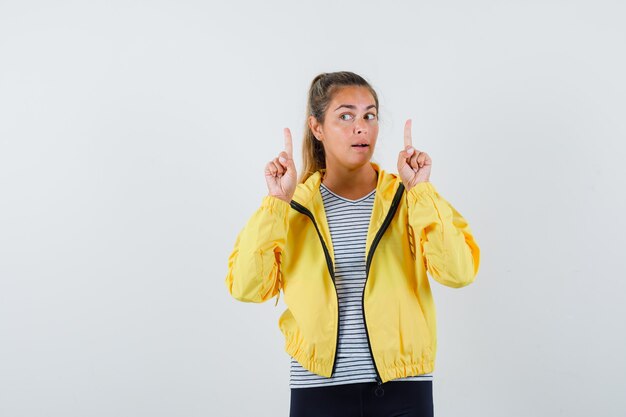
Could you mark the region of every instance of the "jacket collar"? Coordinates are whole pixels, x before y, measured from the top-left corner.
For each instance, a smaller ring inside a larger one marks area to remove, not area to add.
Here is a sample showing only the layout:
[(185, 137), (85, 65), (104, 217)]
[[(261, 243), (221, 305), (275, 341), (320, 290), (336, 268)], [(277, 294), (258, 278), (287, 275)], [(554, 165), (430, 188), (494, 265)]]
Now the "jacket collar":
[[(367, 252), (377, 232), (381, 227), (383, 222), (389, 210), (396, 192), (401, 183), (400, 178), (395, 174), (386, 172), (376, 163), (370, 161), (370, 163), (377, 172), (378, 176), (374, 201), (366, 242), (366, 250)], [(327, 243), (331, 241), (329, 227), (327, 221), (320, 189), (321, 180), (324, 169), (320, 169), (313, 174), (303, 183), (297, 185), (292, 201), (298, 203), (308, 209), (314, 216), (320, 230), (322, 236), (330, 248), (331, 254), (334, 260), (334, 255), (332, 250), (332, 246)]]
[[(321, 194), (319, 192), (322, 176), (326, 169), (320, 169), (307, 178), (305, 182), (298, 185), (294, 193), (293, 200), (313, 211), (317, 206), (315, 200), (319, 197), (321, 202)], [(370, 161), (370, 163), (378, 174), (376, 189), (376, 198), (379, 197), (390, 205), (392, 199), (399, 185), (400, 181), (399, 177), (380, 168), (379, 164)]]

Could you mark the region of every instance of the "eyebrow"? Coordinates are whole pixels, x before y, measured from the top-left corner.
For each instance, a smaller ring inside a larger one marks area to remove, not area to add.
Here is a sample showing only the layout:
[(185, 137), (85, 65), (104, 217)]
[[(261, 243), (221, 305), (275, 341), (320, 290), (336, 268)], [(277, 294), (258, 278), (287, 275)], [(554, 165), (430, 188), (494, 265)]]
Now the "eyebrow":
[[(341, 105), (337, 107), (334, 111), (338, 110), (340, 108), (344, 107), (355, 110), (356, 108), (356, 106), (355, 105), (345, 104), (341, 104)], [(371, 108), (376, 108), (376, 105), (372, 104), (365, 108), (365, 110), (367, 110)]]

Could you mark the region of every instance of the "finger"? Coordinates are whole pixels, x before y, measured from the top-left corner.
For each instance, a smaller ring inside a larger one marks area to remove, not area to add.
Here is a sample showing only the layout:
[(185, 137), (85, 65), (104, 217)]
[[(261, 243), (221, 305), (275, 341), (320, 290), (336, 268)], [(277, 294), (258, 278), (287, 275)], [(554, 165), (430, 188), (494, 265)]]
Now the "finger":
[(412, 147), (412, 141), (411, 132), (412, 120), (408, 119), (405, 124), (404, 133), (404, 149), (407, 149), (407, 147)]
[(292, 140), (291, 133), (289, 129), (290, 128), (284, 128), (284, 149), (288, 156), (287, 160), (288, 159), (292, 159), (293, 158), (293, 154), (292, 149), (293, 149), (292, 144)]
[(277, 170), (277, 172), (279, 175), (283, 175), (286, 170), (286, 169), (283, 165), (279, 160), (279, 158), (275, 158), (273, 161), (274, 164)]
[(419, 164), (419, 167), (423, 167), (427, 157), (427, 154), (424, 152), (420, 152), (420, 153), (417, 159), (417, 163)]
[(275, 176), (276, 174), (276, 168), (273, 163), (273, 160), (266, 165), (266, 173), (267, 171), (270, 175)]
[(289, 165), (290, 159), (288, 154), (286, 154), (288, 153), (284, 151), (280, 153), (278, 158), (275, 160), (281, 164), (285, 167), (285, 170)]
[(420, 152), (416, 151), (415, 152), (411, 157), (410, 160), (410, 165), (413, 170), (415, 170), (419, 168), (418, 159), (421, 154)]

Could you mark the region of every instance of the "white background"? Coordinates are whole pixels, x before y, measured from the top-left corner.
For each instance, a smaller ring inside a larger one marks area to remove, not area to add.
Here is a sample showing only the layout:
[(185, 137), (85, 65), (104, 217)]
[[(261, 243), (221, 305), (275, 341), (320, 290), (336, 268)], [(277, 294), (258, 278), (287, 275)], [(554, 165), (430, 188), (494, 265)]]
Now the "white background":
[(622, 1), (472, 1), (393, 2), (369, 1), (265, 2), (147, 1), (32, 2), (0, 1), (0, 409), (0, 416), (287, 416), (289, 405), (289, 360), (277, 322), (284, 303), (244, 304), (231, 298), (224, 284), (228, 258), (237, 234), (267, 192), (263, 175), (264, 164), (283, 150), (283, 126), (292, 128), (298, 169), (308, 83), (320, 72), (352, 70), (370, 81), (381, 99), (380, 131), (374, 160), (394, 173), (405, 119), (413, 118), (413, 144), (433, 157), (432, 184), (468, 219), (483, 254), (476, 283), (459, 290), (432, 283), (437, 309), (439, 345), (434, 381), (436, 416), (622, 416), (626, 407), (625, 393), (625, 223), (626, 7)]

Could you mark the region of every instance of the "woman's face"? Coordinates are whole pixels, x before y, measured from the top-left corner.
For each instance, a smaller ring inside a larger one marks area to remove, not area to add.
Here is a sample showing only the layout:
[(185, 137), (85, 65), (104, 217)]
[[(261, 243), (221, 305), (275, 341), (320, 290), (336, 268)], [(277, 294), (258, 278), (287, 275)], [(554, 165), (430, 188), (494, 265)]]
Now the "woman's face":
[(367, 87), (355, 86), (342, 87), (336, 91), (326, 112), (324, 123), (320, 125), (312, 115), (309, 119), (310, 127), (317, 138), (323, 142), (326, 158), (326, 166), (342, 166), (348, 169), (354, 169), (369, 162), (373, 154), (378, 134), (378, 110), (375, 106), (375, 100)]

